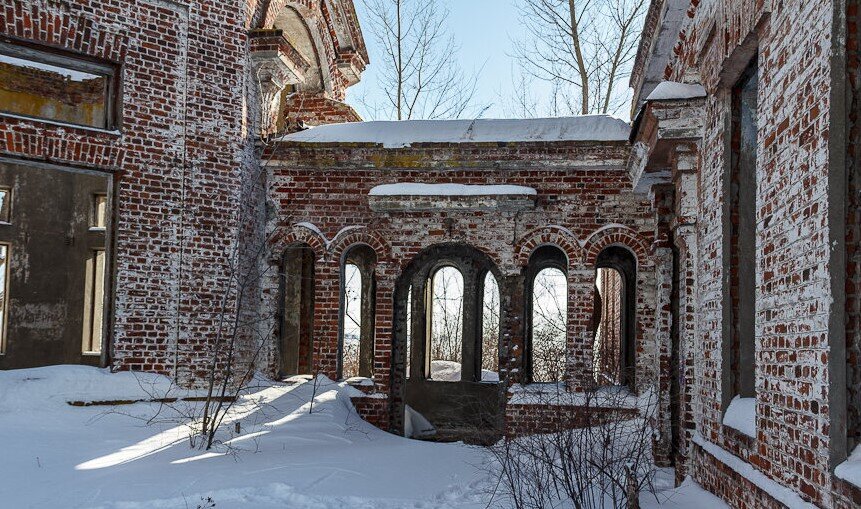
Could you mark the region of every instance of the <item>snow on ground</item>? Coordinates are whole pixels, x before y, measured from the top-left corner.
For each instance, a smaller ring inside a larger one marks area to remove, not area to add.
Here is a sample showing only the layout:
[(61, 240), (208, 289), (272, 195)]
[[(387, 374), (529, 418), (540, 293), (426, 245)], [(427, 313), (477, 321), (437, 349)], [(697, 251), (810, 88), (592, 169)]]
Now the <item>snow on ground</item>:
[(585, 116), (533, 119), (424, 120), (355, 122), (319, 126), (285, 136), (279, 139), (286, 142), (326, 143), (371, 143), (380, 144), (385, 148), (398, 148), (407, 147), (414, 143), (524, 142), (585, 141), (627, 141), (631, 129), (628, 123), (620, 119), (605, 115), (583, 115)]
[(656, 495), (646, 494), (640, 496), (640, 509), (724, 509), (728, 507), (725, 503), (710, 493), (706, 491), (688, 476), (678, 488), (673, 489), (674, 479), (673, 469), (659, 469), (654, 482), (656, 490)]
[[(461, 363), (457, 362), (441, 360), (435, 360), (431, 362), (431, 379), (438, 381), (461, 381)], [(482, 369), (482, 376), (481, 380), (485, 382), (499, 382), (499, 377), (498, 373), (490, 370)]]
[[(221, 436), (226, 444), (209, 453), (190, 447), (186, 415), (200, 404), (180, 401), (171, 407), (146, 402), (114, 407), (97, 406), (73, 407), (66, 401), (149, 400), (156, 392), (172, 389), (168, 379), (152, 375), (110, 374), (105, 370), (74, 365), (0, 372), (0, 435), (3, 439), (3, 459), (0, 463), (0, 497), (5, 507), (40, 507), (138, 509), (143, 508), (268, 508), (315, 509), (368, 508), (477, 509), (486, 507), (493, 481), (481, 466), (490, 460), (485, 449), (463, 445), (415, 441), (387, 434), (358, 419), (347, 397), (356, 389), (321, 378), (292, 385), (259, 380), (237, 403), (225, 427), (232, 434)], [(714, 507), (715, 498), (688, 485), (678, 490), (666, 489), (644, 507)], [(233, 436), (235, 422), (240, 423), (240, 434)], [(491, 507), (505, 507), (496, 500)], [(309, 411), (314, 393), (313, 413)]]

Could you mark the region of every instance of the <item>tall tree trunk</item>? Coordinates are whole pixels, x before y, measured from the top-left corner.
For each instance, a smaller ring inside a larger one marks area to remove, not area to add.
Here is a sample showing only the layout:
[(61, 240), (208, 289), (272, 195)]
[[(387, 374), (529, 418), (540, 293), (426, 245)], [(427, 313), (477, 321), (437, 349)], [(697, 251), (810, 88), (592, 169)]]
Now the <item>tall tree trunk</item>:
[(579, 36), (579, 32), (576, 13), (575, 0), (569, 0), (569, 8), (571, 21), (572, 37), (572, 42), (577, 62), (578, 71), (580, 76), (581, 86), (581, 113), (585, 115), (589, 113), (589, 105), (590, 93), (588, 80), (588, 76), (583, 56)]
[(398, 62), (397, 77), (397, 119), (402, 121), (402, 101), (403, 79), (402, 50), (402, 41), (403, 43), (402, 32), (401, 5), (401, 0), (396, 0), (397, 41), (397, 58)]

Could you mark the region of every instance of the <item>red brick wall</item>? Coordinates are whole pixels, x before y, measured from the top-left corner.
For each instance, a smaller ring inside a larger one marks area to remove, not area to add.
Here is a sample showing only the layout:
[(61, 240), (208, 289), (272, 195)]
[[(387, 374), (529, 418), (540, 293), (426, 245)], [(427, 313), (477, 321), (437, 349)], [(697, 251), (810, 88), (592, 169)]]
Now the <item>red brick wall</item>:
[[(245, 270), (255, 271), (265, 221), (258, 156), (253, 153), (251, 144), (259, 122), (257, 87), (249, 70), (248, 29), (269, 26), (282, 9), (297, 2), (263, 2), (248, 0), (239, 4), (174, 0), (14, 0), (0, 8), (0, 34), (26, 42), (59, 48), (120, 65), (122, 97), (117, 131), (86, 129), (0, 116), (0, 155), (112, 173), (116, 184), (112, 217), (114, 289), (111, 362), (115, 368), (153, 371), (177, 376), (182, 383), (195, 382), (208, 370), (208, 351), (215, 340), (232, 336), (231, 319), (241, 302), (255, 303), (255, 284), (246, 285), (240, 302), (235, 285)], [(336, 23), (306, 5), (302, 14), (323, 21), (321, 62), (335, 74), (341, 56), (335, 49)], [(340, 28), (355, 37), (351, 51), (364, 55), (356, 61), (360, 72), (367, 58), (351, 5), (346, 6), (352, 26)], [(257, 330), (238, 331), (244, 354), (254, 350), (247, 341)], [(337, 77), (334, 97), (341, 98), (349, 80)], [(330, 101), (317, 104), (325, 121), (333, 108)], [(245, 306), (243, 316), (250, 317), (258, 311)]]
[(229, 315), (233, 301), (222, 294), (229, 281), (228, 259), (235, 247), (240, 193), (244, 82), (246, 59), (244, 11), (228, 4), (205, 2), (184, 3), (160, 0), (84, 0), (52, 2), (15, 0), (0, 10), (0, 31), (7, 36), (58, 47), (122, 65), (122, 103), (118, 133), (57, 126), (49, 123), (18, 120), (0, 116), (0, 152), (8, 156), (112, 172), (116, 183), (112, 224), (115, 298), (112, 359), (116, 368), (144, 370), (176, 374), (186, 383), (205, 369), (200, 359), (217, 332), (216, 320), (226, 301)]
[(564, 430), (584, 428), (636, 417), (639, 412), (635, 409), (620, 409), (596, 407), (550, 405), (546, 404), (510, 404), (506, 406), (505, 421), (506, 437), (514, 437), (532, 434), (542, 434), (558, 432)]
[[(832, 278), (841, 268), (831, 266), (829, 221), (836, 206), (828, 201), (830, 163), (838, 154), (828, 149), (829, 134), (835, 131), (840, 112), (831, 111), (832, 76), (841, 75), (831, 69), (832, 42), (837, 36), (832, 2), (746, 0), (735, 2), (691, 2), (688, 22), (679, 37), (675, 53), (667, 67), (666, 79), (681, 81), (698, 75), (709, 94), (699, 162), (699, 193), (697, 289), (698, 322), (696, 364), (686, 383), (693, 384), (693, 409), (695, 425), (707, 439), (741, 456), (749, 455), (749, 462), (768, 476), (822, 505), (830, 504), (830, 457), (840, 457), (839, 442), (832, 443), (831, 415), (841, 414), (830, 406), (840, 396), (828, 393), (831, 377), (843, 375), (829, 371)], [(758, 180), (756, 352), (757, 436), (750, 446), (722, 425), (722, 381), (723, 281), (727, 278), (723, 265), (723, 208), (726, 201), (724, 175), (728, 162), (726, 125), (730, 106), (728, 90), (758, 48), (760, 70)], [(731, 476), (712, 482), (719, 473), (702, 464), (692, 464), (694, 477), (724, 495), (739, 483)], [(730, 499), (736, 507), (751, 503), (739, 498)]]
[(389, 430), (389, 399), (370, 396), (364, 397), (351, 397), (351, 401), (358, 414), (362, 419), (383, 430)]
[[(533, 250), (544, 244), (559, 245), (569, 258), (568, 345), (569, 349), (568, 374), (572, 388), (591, 386), (592, 366), (594, 263), (601, 249), (612, 244), (626, 245), (638, 259), (637, 326), (637, 377), (639, 389), (657, 386), (655, 335), (655, 274), (649, 248), (655, 229), (646, 198), (630, 192), (630, 181), (622, 166), (627, 156), (627, 144), (549, 143), (450, 145), (418, 145), (408, 149), (385, 149), (353, 144), (338, 146), (280, 143), (263, 156), (269, 161), (269, 196), (279, 212), (269, 226), (271, 240), (268, 258), (276, 264), (287, 244), (305, 241), (317, 251), (316, 271), (314, 357), (315, 368), (331, 377), (336, 376), (341, 254), (356, 242), (370, 245), (378, 256), (374, 379), (382, 392), (388, 392), (392, 381), (392, 331), (393, 293), (397, 278), (413, 258), (430, 245), (455, 242), (469, 244), (491, 257), (504, 277), (521, 275)], [(520, 212), (478, 211), (372, 212), (367, 194), (375, 185), (397, 182), (488, 184), (503, 183), (535, 187), (539, 193), (536, 209)], [(502, 369), (512, 369), (513, 379), (519, 379), (523, 337), (509, 337), (502, 349), (518, 347), (512, 355), (515, 361)], [(263, 289), (267, 308), (277, 306), (278, 280), (273, 278)], [(277, 368), (274, 350), (266, 367), (271, 373)], [(272, 339), (273, 348), (278, 344), (277, 334)]]

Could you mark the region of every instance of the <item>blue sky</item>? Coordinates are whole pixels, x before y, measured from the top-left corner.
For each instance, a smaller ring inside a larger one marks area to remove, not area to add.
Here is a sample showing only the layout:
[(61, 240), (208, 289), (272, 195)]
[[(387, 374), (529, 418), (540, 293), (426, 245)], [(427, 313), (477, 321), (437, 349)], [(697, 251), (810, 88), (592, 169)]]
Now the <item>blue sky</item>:
[[(448, 20), (449, 31), (461, 47), (459, 60), (467, 74), (481, 70), (475, 100), (478, 105), (491, 105), (482, 117), (489, 118), (506, 117), (503, 98), (513, 86), (511, 76), (517, 62), (509, 56), (512, 52), (512, 39), (522, 37), (522, 28), (519, 21), (520, 13), (515, 0), (451, 0), (446, 2), (451, 10)], [(364, 12), (363, 0), (355, 0), (356, 6), (370, 55), (371, 65), (366, 69), (361, 82), (349, 90), (347, 100), (362, 113), (362, 107), (354, 98), (364, 95), (370, 100), (381, 95), (376, 91), (375, 62), (381, 59)], [(536, 85), (540, 89), (544, 89), (543, 85)]]

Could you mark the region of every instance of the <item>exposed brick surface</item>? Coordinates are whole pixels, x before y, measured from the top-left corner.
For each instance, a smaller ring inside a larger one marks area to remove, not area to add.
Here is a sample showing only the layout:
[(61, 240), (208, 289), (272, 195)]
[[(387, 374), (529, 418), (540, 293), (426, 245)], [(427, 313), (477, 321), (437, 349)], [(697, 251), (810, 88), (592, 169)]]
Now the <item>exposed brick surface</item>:
[[(695, 235), (678, 235), (675, 242), (679, 250), (679, 311), (681, 392), (680, 423), (688, 435), (693, 427), (707, 439), (748, 462), (771, 479), (822, 507), (840, 506), (840, 496), (830, 471), (847, 454), (841, 424), (846, 404), (838, 380), (842, 380), (844, 365), (829, 366), (832, 356), (842, 360), (842, 318), (829, 320), (844, 309), (840, 289), (845, 268), (833, 262), (841, 259), (843, 210), (839, 191), (843, 189), (839, 169), (846, 148), (829, 142), (834, 135), (839, 139), (847, 125), (843, 111), (831, 105), (847, 80), (840, 55), (848, 47), (850, 70), (853, 52), (857, 53), (852, 18), (858, 6), (849, 3), (850, 35), (845, 40), (841, 19), (847, 8), (842, 2), (769, 1), (703, 2), (692, 0), (680, 33), (666, 67), (665, 79), (676, 81), (700, 81), (707, 91), (696, 165)], [(753, 57), (758, 57), (759, 73), (757, 167), (755, 356), (757, 412), (757, 436), (751, 439), (722, 425), (728, 375), (722, 347), (727, 329), (726, 284), (735, 276), (725, 271), (724, 261), (732, 247), (724, 222), (724, 211), (729, 199), (726, 175), (731, 152), (728, 129), (731, 112), (730, 89)], [(744, 480), (730, 474), (699, 450), (686, 466), (683, 441), (677, 458), (698, 480), (737, 507), (770, 507), (770, 502), (753, 497)], [(850, 370), (849, 416), (856, 415), (857, 370)], [(857, 210), (850, 207), (848, 243), (857, 242)], [(645, 120), (639, 136), (654, 147), (662, 141), (646, 130), (655, 127)], [(850, 317), (856, 306), (854, 278), (849, 288)], [(857, 344), (850, 338), (850, 360), (857, 358)], [(694, 316), (686, 311), (687, 302), (696, 308)], [(685, 201), (676, 188), (676, 204)], [(857, 330), (857, 317), (846, 322)], [(681, 223), (691, 223), (676, 209)]]
[(542, 404), (507, 404), (505, 418), (506, 437), (515, 437), (524, 435), (552, 433), (565, 430), (596, 426), (609, 422), (615, 422), (636, 417), (638, 413), (637, 409), (575, 406), (565, 406)]
[[(543, 245), (556, 245), (568, 256), (568, 340), (567, 377), (570, 388), (579, 389), (592, 385), (592, 363), (595, 260), (604, 247), (619, 245), (628, 248), (637, 259), (636, 377), (639, 391), (653, 388), (658, 376), (654, 336), (657, 332), (654, 317), (656, 283), (650, 247), (655, 230), (646, 197), (631, 193), (631, 183), (623, 167), (627, 152), (625, 144), (547, 143), (413, 145), (410, 149), (386, 149), (360, 144), (322, 145), (280, 142), (263, 155), (267, 161), (269, 200), (281, 211), (270, 223), (269, 261), (277, 264), (288, 245), (303, 242), (315, 250), (314, 369), (333, 377), (337, 375), (341, 253), (358, 242), (372, 246), (377, 254), (376, 319), (374, 379), (379, 389), (397, 399), (396, 387), (403, 379), (403, 366), (394, 365), (392, 347), (393, 293), (400, 273), (424, 250), (436, 244), (453, 243), (471, 246), (488, 255), (504, 278), (522, 276), (531, 253)], [(531, 185), (539, 194), (533, 210), (451, 210), (447, 201), (441, 208), (370, 207), (368, 193), (374, 186), (396, 182)], [(502, 351), (511, 352), (511, 361), (500, 368), (516, 382), (522, 373), (523, 333), (513, 329), (503, 333)], [(277, 270), (272, 270), (263, 292), (268, 306), (278, 305)], [(274, 349), (264, 364), (271, 373), (278, 368)], [(272, 347), (278, 344), (278, 328), (273, 326)], [(518, 302), (524, 297), (516, 291), (513, 299)]]
[(390, 418), (389, 403), (388, 399), (371, 396), (357, 397), (350, 398), (352, 403), (360, 417), (371, 424), (383, 430), (388, 430)]

